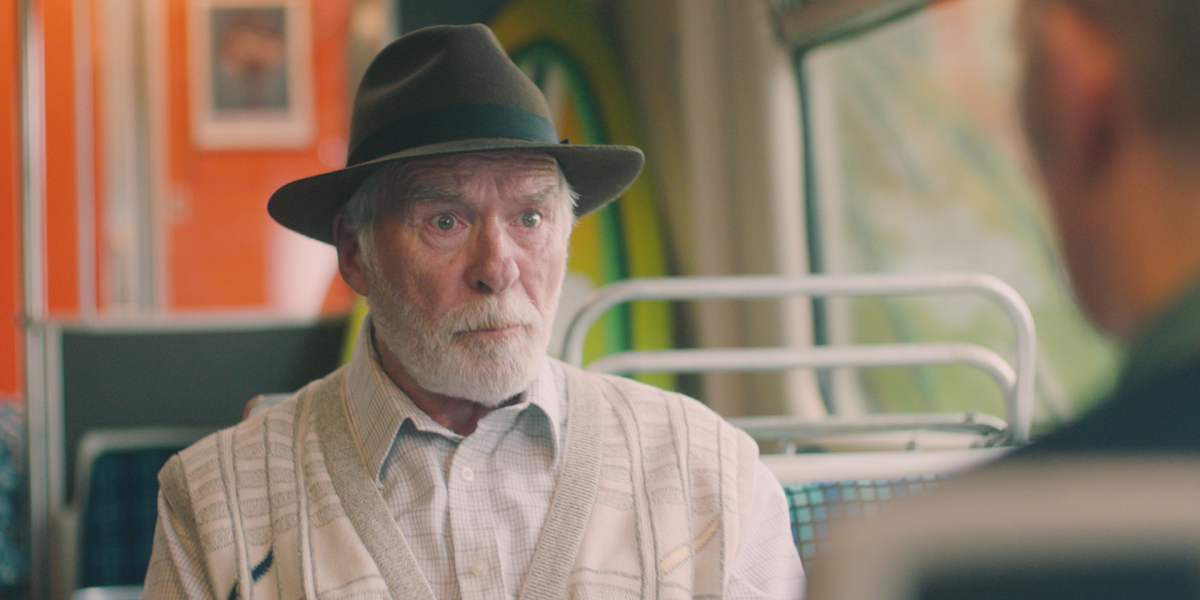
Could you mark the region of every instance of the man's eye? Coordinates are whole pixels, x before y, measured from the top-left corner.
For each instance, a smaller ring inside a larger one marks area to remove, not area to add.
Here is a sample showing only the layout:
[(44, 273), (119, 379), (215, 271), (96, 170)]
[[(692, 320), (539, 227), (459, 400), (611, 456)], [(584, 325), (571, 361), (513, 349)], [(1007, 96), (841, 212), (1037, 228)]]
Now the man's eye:
[(538, 226), (542, 220), (542, 216), (536, 212), (528, 211), (523, 214), (520, 219), (521, 223), (524, 227), (532, 228)]
[(434, 222), (435, 226), (440, 230), (445, 231), (449, 231), (455, 228), (458, 223), (457, 219), (453, 215), (447, 214), (442, 214), (435, 217)]

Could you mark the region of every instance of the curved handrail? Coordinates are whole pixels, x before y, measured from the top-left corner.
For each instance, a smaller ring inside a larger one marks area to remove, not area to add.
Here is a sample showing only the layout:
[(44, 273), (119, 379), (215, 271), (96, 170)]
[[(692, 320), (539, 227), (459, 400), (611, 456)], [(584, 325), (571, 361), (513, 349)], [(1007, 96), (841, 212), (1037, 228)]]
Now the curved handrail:
[(729, 423), (743, 430), (757, 440), (791, 440), (833, 435), (909, 431), (914, 429), (949, 432), (970, 432), (984, 436), (998, 434), (1007, 431), (1007, 423), (997, 417), (981, 413), (876, 414), (850, 418), (833, 416), (814, 421), (792, 416), (780, 417), (744, 417), (727, 419)]
[(980, 345), (961, 343), (933, 343), (929, 344), (874, 344), (870, 345), (797, 348), (688, 349), (659, 351), (630, 351), (611, 354), (589, 363), (588, 370), (607, 373), (756, 371), (784, 370), (802, 368), (914, 366), (932, 364), (965, 364), (977, 367), (990, 375), (1007, 397), (1014, 392), (1017, 377), (1011, 366), (994, 352)]
[[(1033, 378), (1036, 354), (1036, 332), (1029, 308), (1013, 288), (994, 276), (976, 273), (934, 273), (930, 274), (875, 274), (843, 275), (691, 277), (629, 279), (610, 284), (593, 292), (571, 322), (563, 346), (564, 362), (581, 367), (584, 340), (593, 323), (612, 306), (635, 300), (682, 300), (776, 298), (794, 296), (865, 296), (970, 293), (991, 299), (1005, 310), (1014, 328), (1015, 338), (1015, 355), (1012, 365), (1013, 378), (1011, 387), (1001, 386), (1005, 394), (1006, 420), (1015, 443), (1028, 442), (1033, 410)], [(844, 347), (823, 347), (822, 354), (838, 349), (855, 353), (869, 351), (874, 345)], [(994, 361), (983, 359), (990, 367), (977, 364), (978, 355), (972, 354), (972, 360), (953, 361), (981, 366), (993, 376)], [(655, 353), (641, 352), (640, 356), (658, 360)], [(709, 350), (672, 351), (673, 352), (713, 352)], [(788, 352), (809, 352), (818, 349), (812, 348)], [(742, 353), (760, 349), (728, 350)], [(981, 347), (975, 347), (981, 351), (995, 354)], [(867, 366), (839, 364), (835, 366)]]

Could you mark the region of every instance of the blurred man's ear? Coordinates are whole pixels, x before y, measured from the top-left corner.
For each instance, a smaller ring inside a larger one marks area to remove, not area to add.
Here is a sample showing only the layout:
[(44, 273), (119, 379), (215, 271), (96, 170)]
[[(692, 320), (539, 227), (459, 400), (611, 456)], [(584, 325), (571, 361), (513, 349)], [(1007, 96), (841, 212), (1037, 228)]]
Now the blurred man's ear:
[(1059, 2), (1048, 2), (1042, 7), (1040, 45), (1043, 74), (1041, 106), (1046, 120), (1053, 124), (1053, 136), (1044, 158), (1053, 164), (1044, 165), (1049, 185), (1066, 184), (1071, 187), (1086, 186), (1107, 167), (1112, 156), (1114, 137), (1119, 134), (1122, 103), (1129, 101), (1119, 95), (1118, 60), (1114, 42), (1106, 32), (1072, 6)]
[(348, 220), (340, 211), (335, 219), (333, 235), (334, 239), (334, 245), (337, 250), (339, 271), (345, 282), (358, 294), (365, 297), (369, 295), (369, 291), (362, 263), (362, 248), (358, 240), (358, 236), (350, 229)]

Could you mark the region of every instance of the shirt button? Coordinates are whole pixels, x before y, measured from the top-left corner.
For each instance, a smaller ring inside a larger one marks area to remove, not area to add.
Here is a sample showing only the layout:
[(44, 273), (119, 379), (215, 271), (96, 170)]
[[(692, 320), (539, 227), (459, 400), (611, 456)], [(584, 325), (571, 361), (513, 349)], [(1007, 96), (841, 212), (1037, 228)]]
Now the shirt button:
[[(473, 481), (474, 477), (474, 473), (472, 469), (468, 468), (464, 468), (460, 471), (460, 475), (463, 480), (468, 482)], [(474, 566), (472, 566), (472, 571), (474, 570)]]
[(477, 562), (472, 564), (469, 568), (470, 573), (476, 577), (480, 577), (487, 573), (489, 567), (483, 562)]

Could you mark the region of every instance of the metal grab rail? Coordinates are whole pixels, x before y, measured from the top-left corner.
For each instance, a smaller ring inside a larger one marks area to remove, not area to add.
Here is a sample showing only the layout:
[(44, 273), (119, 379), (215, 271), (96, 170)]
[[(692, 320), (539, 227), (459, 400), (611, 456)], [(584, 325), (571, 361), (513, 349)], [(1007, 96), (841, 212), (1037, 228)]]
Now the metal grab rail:
[(1008, 396), (1015, 388), (1016, 376), (1010, 365), (992, 351), (974, 344), (960, 343), (939, 343), (935, 344), (879, 344), (859, 346), (831, 346), (796, 349), (792, 348), (688, 349), (662, 351), (634, 351), (615, 353), (589, 363), (588, 369), (608, 373), (746, 371), (763, 371), (801, 368), (912, 366), (931, 364), (969, 364), (986, 372)]
[(931, 274), (812, 275), (799, 277), (769, 276), (695, 277), (629, 279), (594, 290), (571, 322), (563, 346), (564, 362), (582, 367), (583, 343), (593, 323), (607, 310), (616, 305), (637, 300), (681, 300), (777, 298), (793, 296), (880, 296), (969, 293), (989, 298), (1005, 309), (1015, 332), (1015, 355), (1011, 365), (991, 350), (974, 344), (888, 344), (805, 348), (642, 351), (621, 352), (595, 361), (586, 368), (600, 372), (690, 371), (727, 370), (779, 370), (804, 367), (819, 368), (961, 363), (979, 367), (992, 376), (1004, 393), (1008, 429), (1017, 444), (1027, 443), (1032, 419), (1036, 334), (1030, 309), (1012, 287), (995, 277), (976, 273), (943, 273)]
[(814, 422), (795, 417), (745, 417), (728, 419), (729, 423), (741, 429), (757, 440), (791, 440), (836, 435), (909, 431), (918, 428), (924, 430), (957, 433), (970, 433), (982, 436), (995, 436), (1007, 431), (1007, 423), (997, 417), (981, 413), (930, 413), (926, 414), (879, 414), (850, 418), (831, 416)]

